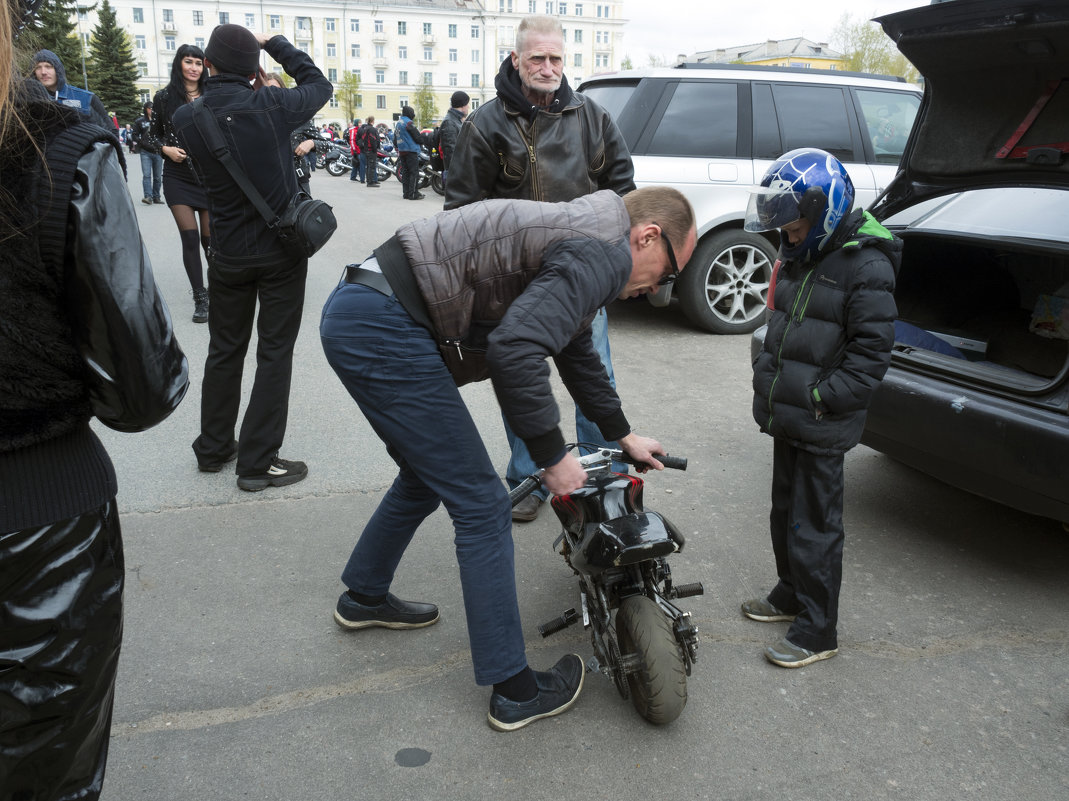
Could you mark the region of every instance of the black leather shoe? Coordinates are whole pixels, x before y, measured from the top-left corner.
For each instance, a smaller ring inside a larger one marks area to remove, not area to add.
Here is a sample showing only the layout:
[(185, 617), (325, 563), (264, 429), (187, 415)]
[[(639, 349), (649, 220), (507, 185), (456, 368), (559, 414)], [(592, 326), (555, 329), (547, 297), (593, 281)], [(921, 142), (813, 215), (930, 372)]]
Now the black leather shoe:
[(352, 599), (346, 592), (340, 596), (334, 616), (335, 621), (344, 628), (353, 630), (370, 627), (381, 627), (393, 629), (407, 629), (424, 627), (436, 623), (439, 618), (439, 610), (434, 604), (404, 601), (388, 593), (385, 601), (377, 606), (365, 606)]
[(561, 714), (571, 707), (579, 696), (583, 683), (585, 668), (581, 658), (574, 653), (561, 658), (553, 668), (544, 672), (534, 671), (538, 693), (535, 698), (524, 702), (512, 701), (496, 693), (492, 694), (488, 719), (489, 725), (497, 731), (513, 731), (540, 719)]
[(225, 465), (235, 460), (238, 454), (238, 442), (232, 440), (230, 449), (216, 460), (210, 461), (199, 461), (198, 467), (201, 472), (208, 472), (215, 473), (220, 472)]

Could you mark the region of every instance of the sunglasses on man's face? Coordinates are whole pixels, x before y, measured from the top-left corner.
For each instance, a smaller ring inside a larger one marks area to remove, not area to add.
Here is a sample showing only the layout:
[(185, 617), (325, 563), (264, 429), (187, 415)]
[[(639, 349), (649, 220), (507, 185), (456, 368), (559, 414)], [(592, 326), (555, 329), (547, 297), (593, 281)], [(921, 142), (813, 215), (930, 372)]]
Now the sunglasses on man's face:
[(661, 229), (661, 237), (665, 245), (668, 257), (671, 267), (671, 272), (658, 281), (658, 286), (665, 286), (674, 283), (679, 274), (679, 270), (674, 251), (670, 241), (662, 226)]

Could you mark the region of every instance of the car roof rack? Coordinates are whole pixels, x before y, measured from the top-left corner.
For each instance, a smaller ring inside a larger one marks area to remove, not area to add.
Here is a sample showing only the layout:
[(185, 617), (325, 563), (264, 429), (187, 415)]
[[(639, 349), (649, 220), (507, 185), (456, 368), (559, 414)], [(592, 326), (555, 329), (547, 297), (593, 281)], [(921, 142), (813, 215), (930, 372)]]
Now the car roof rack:
[(896, 76), (852, 71), (807, 68), (803, 67), (787, 67), (764, 65), (754, 65), (734, 63), (688, 62), (683, 62), (674, 66), (675, 69), (730, 70), (754, 70), (773, 73), (796, 74), (812, 74), (888, 80), (905, 83), (906, 79), (900, 76)]

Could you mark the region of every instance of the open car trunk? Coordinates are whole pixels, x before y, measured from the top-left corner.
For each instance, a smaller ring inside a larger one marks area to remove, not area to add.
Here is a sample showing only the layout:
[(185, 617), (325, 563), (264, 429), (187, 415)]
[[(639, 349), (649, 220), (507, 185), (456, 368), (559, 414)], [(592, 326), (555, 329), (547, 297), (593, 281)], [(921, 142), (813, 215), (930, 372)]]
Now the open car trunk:
[(964, 382), (976, 383), (1021, 395), (1044, 394), (1069, 373), (1069, 255), (1007, 243), (965, 241), (945, 234), (900, 231), (905, 246), (896, 291), (899, 318), (896, 324), (895, 359), (908, 361), (912, 370), (935, 371)]

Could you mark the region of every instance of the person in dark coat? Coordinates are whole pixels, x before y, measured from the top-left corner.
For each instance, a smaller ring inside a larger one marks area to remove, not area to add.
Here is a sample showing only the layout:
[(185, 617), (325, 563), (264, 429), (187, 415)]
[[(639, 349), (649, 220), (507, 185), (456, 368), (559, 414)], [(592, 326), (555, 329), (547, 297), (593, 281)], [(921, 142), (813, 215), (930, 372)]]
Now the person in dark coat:
[(768, 297), (770, 313), (763, 346), (753, 365), (753, 415), (760, 429), (773, 437), (771, 537), (779, 581), (767, 597), (743, 602), (743, 615), (762, 622), (791, 621), (787, 635), (764, 651), (768, 661), (792, 669), (832, 657), (838, 652), (837, 627), (843, 544), (844, 453), (859, 443), (869, 404), (890, 363), (896, 307), (893, 295), (902, 243), (866, 212), (851, 209), (855, 193), (850, 177), (836, 157), (817, 149), (798, 149), (785, 154), (771, 166), (751, 198), (745, 222), (747, 231), (780, 230), (781, 246)]

